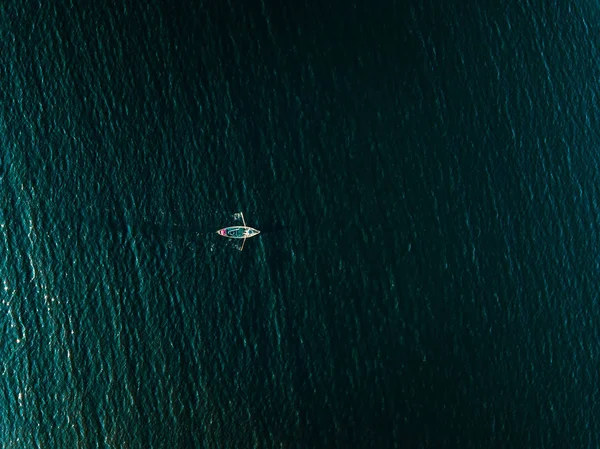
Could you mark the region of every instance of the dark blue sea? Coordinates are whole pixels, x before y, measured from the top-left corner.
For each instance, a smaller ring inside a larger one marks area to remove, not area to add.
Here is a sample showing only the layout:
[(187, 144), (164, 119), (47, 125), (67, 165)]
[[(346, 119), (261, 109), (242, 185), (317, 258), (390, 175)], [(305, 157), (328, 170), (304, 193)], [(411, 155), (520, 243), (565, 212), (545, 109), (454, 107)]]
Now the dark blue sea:
[[(556, 1), (491, 2), (217, 0), (177, 2), (155, 0), (103, 2), (3, 0), (0, 11), (0, 448), (51, 448), (338, 448), (343, 449), (600, 448), (600, 10), (594, 2)], [(261, 234), (246, 241), (243, 251), (214, 231), (233, 224), (238, 211)]]

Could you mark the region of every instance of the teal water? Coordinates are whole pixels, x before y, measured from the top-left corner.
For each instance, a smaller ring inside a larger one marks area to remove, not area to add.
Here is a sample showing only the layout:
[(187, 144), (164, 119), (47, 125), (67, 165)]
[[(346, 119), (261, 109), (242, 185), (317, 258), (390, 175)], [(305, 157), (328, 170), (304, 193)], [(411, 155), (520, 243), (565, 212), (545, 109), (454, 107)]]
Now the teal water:
[[(174, 4), (121, 2), (118, 6), (8, 2), (0, 6), (0, 135), (1, 327), (0, 446), (10, 448), (238, 448), (242, 447), (363, 448), (598, 447), (598, 146), (598, 11), (591, 6), (525, 3), (510, 7), (404, 4), (223, 2)], [(214, 231), (230, 224), (239, 210), (260, 233), (240, 252)]]

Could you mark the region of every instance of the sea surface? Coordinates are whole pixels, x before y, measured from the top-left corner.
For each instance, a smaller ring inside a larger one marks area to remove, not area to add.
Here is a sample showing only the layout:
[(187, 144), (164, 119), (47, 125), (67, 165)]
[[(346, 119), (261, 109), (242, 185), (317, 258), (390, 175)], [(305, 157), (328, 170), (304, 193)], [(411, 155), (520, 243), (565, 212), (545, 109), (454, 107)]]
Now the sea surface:
[[(341, 448), (600, 448), (600, 175), (600, 8), (592, 2), (478, 2), (250, 0), (168, 2), (157, 0), (102, 2), (4, 0), (0, 5), (0, 448)], [(247, 224), (262, 231), (241, 250), (214, 231), (234, 223), (236, 213), (243, 211)]]

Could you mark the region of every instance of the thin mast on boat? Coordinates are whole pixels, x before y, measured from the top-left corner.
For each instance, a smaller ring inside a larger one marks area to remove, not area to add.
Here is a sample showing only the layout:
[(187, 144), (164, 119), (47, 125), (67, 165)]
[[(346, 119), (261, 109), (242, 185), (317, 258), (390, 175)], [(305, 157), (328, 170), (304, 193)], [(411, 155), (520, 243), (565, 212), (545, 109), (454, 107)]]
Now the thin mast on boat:
[[(244, 227), (247, 227), (245, 222), (244, 217), (242, 212), (240, 212), (240, 213)], [(245, 237), (242, 243), (242, 248), (241, 246), (240, 251), (242, 251), (244, 247), (245, 242), (247, 238), (248, 237)]]

